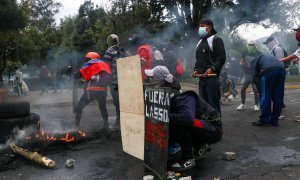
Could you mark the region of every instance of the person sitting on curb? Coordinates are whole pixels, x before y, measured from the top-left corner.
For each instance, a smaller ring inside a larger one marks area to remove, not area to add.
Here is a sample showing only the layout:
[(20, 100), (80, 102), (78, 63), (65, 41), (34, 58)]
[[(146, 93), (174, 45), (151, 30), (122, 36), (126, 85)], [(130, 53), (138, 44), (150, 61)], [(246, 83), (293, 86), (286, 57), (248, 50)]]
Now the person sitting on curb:
[(229, 104), (233, 98), (233, 84), (232, 80), (229, 79), (228, 76), (227, 72), (223, 71), (222, 73), (221, 71), (219, 78), (220, 76), (221, 92), (221, 103), (228, 101)]
[(145, 70), (145, 74), (150, 77), (150, 84), (155, 87), (170, 87), (171, 89), (169, 123), (169, 147), (177, 143), (179, 145), (182, 152), (182, 156), (180, 160), (170, 165), (169, 169), (173, 171), (184, 171), (193, 168), (195, 165), (195, 160), (200, 159), (204, 152), (209, 149), (209, 144), (218, 142), (222, 137), (223, 132), (220, 114), (205, 101), (193, 91), (180, 92), (181, 86), (176, 79), (165, 66), (157, 66), (152, 69)]

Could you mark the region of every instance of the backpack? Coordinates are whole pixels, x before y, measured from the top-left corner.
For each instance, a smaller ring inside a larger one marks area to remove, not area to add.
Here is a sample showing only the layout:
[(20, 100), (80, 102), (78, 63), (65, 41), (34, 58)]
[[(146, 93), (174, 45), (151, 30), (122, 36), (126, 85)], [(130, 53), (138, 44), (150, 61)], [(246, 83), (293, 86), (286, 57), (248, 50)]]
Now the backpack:
[[(291, 61), (286, 62), (282, 63), (284, 64), (284, 68), (288, 68), (291, 64)], [(287, 51), (283, 48), (280, 46), (282, 49), (284, 53), (284, 57), (287, 57), (288, 55)], [(276, 49), (274, 47), (272, 51), (271, 53), (272, 53), (274, 57), (276, 57), (275, 54), (274, 50)]]

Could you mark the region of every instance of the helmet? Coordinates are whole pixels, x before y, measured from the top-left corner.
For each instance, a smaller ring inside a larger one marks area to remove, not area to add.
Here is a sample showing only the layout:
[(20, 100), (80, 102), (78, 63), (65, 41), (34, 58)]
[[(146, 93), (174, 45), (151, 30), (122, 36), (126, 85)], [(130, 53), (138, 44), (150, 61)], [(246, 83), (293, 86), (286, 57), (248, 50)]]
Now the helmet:
[(85, 58), (92, 59), (100, 59), (100, 55), (98, 53), (94, 52), (90, 52), (86, 54), (85, 57)]
[(114, 34), (110, 34), (107, 38), (107, 42), (108, 46), (116, 45), (119, 46), (120, 42), (119, 41), (119, 37), (118, 36)]

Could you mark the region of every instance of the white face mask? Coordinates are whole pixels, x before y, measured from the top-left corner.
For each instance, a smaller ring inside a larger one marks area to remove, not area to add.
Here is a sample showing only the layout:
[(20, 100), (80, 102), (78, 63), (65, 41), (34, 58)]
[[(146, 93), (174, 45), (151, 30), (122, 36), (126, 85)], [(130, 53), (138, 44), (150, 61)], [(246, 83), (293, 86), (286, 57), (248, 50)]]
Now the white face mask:
[(198, 33), (200, 37), (205, 37), (203, 36), (207, 35), (208, 32), (206, 31), (206, 27), (199, 27)]

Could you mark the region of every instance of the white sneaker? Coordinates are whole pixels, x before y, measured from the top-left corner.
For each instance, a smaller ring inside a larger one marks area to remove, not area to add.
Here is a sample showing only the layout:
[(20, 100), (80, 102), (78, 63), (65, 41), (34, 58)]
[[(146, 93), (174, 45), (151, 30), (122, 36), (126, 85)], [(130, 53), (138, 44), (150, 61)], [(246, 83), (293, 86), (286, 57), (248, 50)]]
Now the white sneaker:
[(256, 105), (254, 105), (254, 111), (260, 111), (260, 108)]
[(244, 110), (246, 107), (246, 105), (244, 104), (240, 104), (237, 108), (238, 111)]

